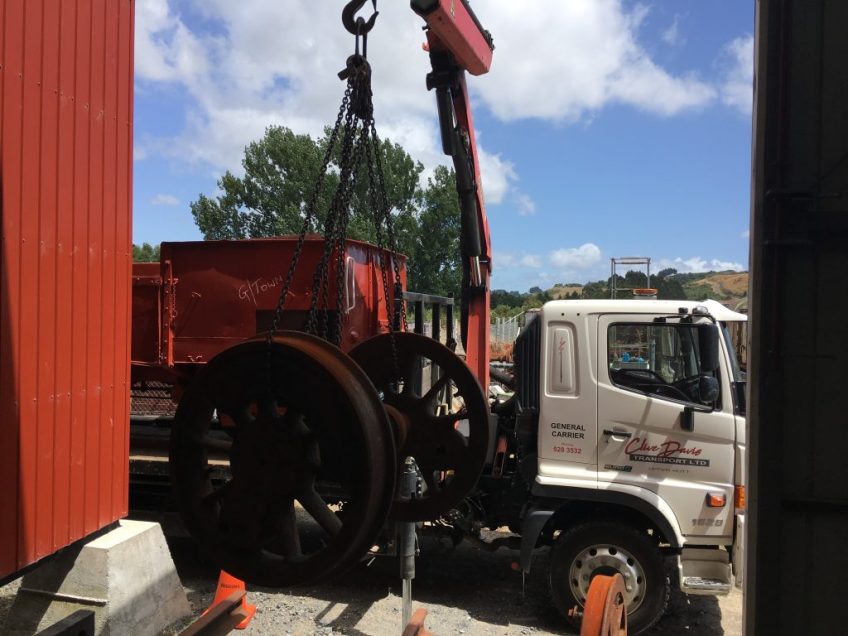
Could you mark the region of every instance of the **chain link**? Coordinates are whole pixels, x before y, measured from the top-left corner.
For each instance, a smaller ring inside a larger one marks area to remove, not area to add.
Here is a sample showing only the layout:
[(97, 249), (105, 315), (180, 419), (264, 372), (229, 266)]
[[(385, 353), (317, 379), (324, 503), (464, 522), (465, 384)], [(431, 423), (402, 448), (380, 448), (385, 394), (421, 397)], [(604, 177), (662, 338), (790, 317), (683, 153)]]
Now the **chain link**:
[[(405, 307), (403, 303), (396, 235), (383, 172), (380, 143), (375, 126), (370, 66), (364, 57), (357, 54), (348, 58), (347, 67), (339, 76), (348, 81), (335, 124), (329, 137), (321, 168), (304, 214), (303, 222), (285, 280), (282, 286), (267, 340), (270, 382), (271, 344), (275, 333), (279, 330), (285, 305), (297, 267), (302, 256), (306, 235), (317, 218), (317, 204), (338, 147), (338, 184), (328, 207), (323, 226), (324, 243), (322, 254), (313, 274), (310, 306), (304, 330), (337, 345), (341, 344), (345, 289), (345, 253), (353, 200), (363, 164), (367, 175), (366, 204), (371, 207), (379, 256), (384, 298), (391, 333), (407, 328)], [(335, 297), (337, 320), (330, 326), (330, 282), (331, 262), (336, 276)], [(392, 335), (392, 353), (396, 376), (400, 377), (396, 346)], [(394, 290), (391, 295), (388, 272), (391, 266), (394, 280)], [(387, 264), (387, 251), (392, 262)]]

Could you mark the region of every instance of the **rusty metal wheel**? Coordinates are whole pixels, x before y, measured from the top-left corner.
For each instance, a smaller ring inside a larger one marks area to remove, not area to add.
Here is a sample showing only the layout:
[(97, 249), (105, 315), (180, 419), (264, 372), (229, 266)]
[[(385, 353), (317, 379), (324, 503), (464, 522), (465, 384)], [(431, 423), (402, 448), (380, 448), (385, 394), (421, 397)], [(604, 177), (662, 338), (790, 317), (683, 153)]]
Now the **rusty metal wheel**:
[[(251, 583), (277, 587), (316, 582), (346, 570), (367, 553), (384, 525), (394, 491), (396, 464), (390, 424), (374, 387), (359, 367), (338, 349), (317, 338), (296, 332), (280, 332), (272, 342), (270, 355), (265, 339), (246, 341), (219, 354), (202, 369), (187, 388), (178, 407), (173, 427), (170, 460), (174, 488), (185, 524), (203, 552), (220, 568)], [(231, 479), (218, 484), (211, 479), (215, 455), (229, 459)]]
[(591, 582), (585, 604), (581, 626), (580, 636), (627, 636), (627, 613), (624, 600), (625, 588), (624, 580), (620, 574), (609, 575), (596, 575)]
[[(414, 457), (427, 487), (421, 497), (410, 501), (395, 501), (390, 513), (392, 519), (404, 521), (434, 520), (452, 509), (473, 489), (483, 470), (489, 443), (489, 413), (485, 396), (477, 380), (465, 363), (446, 347), (430, 338), (413, 333), (398, 333), (377, 336), (360, 344), (350, 352), (350, 357), (359, 364), (377, 388), (394, 427), (398, 458)], [(400, 377), (396, 378), (395, 351)]]

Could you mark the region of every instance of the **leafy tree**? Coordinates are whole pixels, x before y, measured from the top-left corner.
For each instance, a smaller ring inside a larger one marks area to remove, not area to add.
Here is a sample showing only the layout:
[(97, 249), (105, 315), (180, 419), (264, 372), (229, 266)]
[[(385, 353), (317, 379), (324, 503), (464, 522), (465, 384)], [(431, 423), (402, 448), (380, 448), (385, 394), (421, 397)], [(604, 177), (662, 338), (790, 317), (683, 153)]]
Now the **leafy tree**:
[(132, 246), (133, 262), (158, 262), (160, 259), (160, 245), (152, 246), (148, 243), (144, 243), (140, 246), (134, 244)]
[(605, 281), (589, 282), (583, 287), (581, 297), (585, 299), (600, 299), (609, 298), (608, 283)]
[(496, 307), (503, 306), (511, 308), (520, 308), (524, 303), (524, 295), (517, 291), (508, 291), (500, 289), (491, 292), (491, 306)]
[[(217, 183), (222, 194), (212, 198), (202, 194), (191, 205), (192, 214), (205, 239), (233, 239), (275, 236), (298, 233), (301, 228), (306, 207), (311, 198), (330, 138), (330, 129), (317, 141), (306, 135), (299, 135), (284, 127), (272, 126), (267, 128), (263, 138), (248, 145), (243, 159), (244, 177), (238, 177), (227, 171)], [(414, 160), (398, 145), (384, 139), (379, 146), (380, 157), (384, 170), (388, 201), (396, 217), (413, 215), (420, 194), (418, 184), (424, 166)], [(349, 233), (349, 237), (373, 242), (376, 238), (373, 227), (373, 210), (367, 196), (364, 166), (354, 188)], [(307, 229), (311, 232), (320, 232), (328, 205), (339, 183), (337, 146), (327, 176), (316, 197), (316, 219)]]
[(421, 196), (420, 210), (415, 228), (415, 219), (405, 218), (401, 220), (404, 238), (399, 241), (410, 258), (407, 265), (410, 288), (440, 295), (454, 294), (458, 297), (461, 283), (460, 228), (460, 214), (454, 172), (443, 166), (438, 166)]

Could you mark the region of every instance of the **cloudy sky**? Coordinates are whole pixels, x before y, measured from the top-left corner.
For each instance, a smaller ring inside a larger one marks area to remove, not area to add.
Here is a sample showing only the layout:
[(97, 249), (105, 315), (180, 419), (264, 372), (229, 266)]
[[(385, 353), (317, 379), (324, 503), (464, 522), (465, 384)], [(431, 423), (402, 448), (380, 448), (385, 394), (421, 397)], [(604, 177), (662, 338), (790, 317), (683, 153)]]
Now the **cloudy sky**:
[[(607, 276), (611, 256), (650, 256), (656, 268), (669, 265), (681, 271), (747, 269), (752, 85), (753, 0), (521, 0), (476, 0), (471, 4), (497, 44), (491, 73), (469, 79), (480, 146), (484, 188), (493, 236), (495, 287), (521, 290), (561, 282), (582, 282)], [(200, 239), (188, 206), (200, 193), (215, 194), (217, 177), (226, 169), (239, 172), (243, 147), (272, 123), (315, 135), (334, 119), (344, 86), (336, 77), (352, 47), (352, 38), (340, 25), (343, 0), (138, 0), (136, 22), (135, 243)], [(434, 99), (423, 85), (429, 62), (422, 48), (421, 22), (404, 0), (379, 0), (380, 16), (369, 41), (379, 134), (400, 143), (429, 168), (446, 161), (439, 149)]]

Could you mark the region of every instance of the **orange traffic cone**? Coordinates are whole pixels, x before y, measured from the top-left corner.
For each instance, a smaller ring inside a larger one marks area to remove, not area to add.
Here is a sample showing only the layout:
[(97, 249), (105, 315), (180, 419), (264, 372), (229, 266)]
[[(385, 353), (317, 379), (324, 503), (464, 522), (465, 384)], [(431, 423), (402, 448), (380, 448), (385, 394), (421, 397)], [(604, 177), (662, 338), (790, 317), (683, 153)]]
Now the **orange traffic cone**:
[[(234, 592), (239, 591), (246, 591), (245, 583), (221, 569), (213, 603), (203, 612), (203, 616), (213, 608), (225, 600)], [(243, 621), (236, 625), (236, 629), (246, 629), (256, 612), (256, 606), (247, 602), (246, 593), (241, 602), (242, 609), (248, 615)]]

